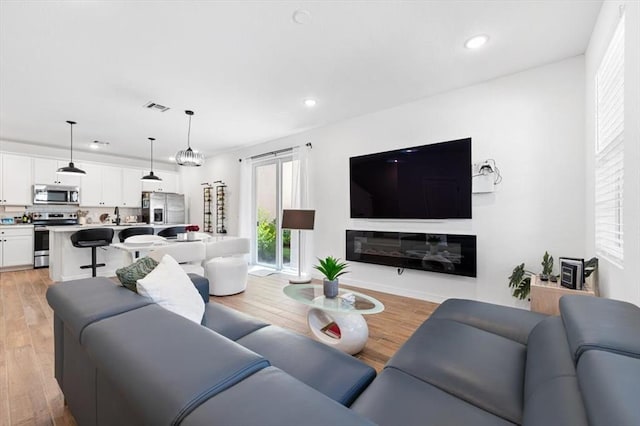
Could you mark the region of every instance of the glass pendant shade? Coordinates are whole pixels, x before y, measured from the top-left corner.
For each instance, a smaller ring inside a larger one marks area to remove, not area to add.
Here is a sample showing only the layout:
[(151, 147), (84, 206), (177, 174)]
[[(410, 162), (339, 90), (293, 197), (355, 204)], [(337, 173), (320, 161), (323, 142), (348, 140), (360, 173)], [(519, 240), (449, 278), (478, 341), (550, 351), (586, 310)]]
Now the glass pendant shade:
[(177, 164), (183, 166), (195, 167), (200, 166), (204, 163), (204, 157), (201, 153), (195, 152), (189, 147), (187, 150), (182, 150), (177, 153), (175, 157)]
[(73, 121), (66, 121), (70, 126), (71, 133), (70, 136), (70, 161), (68, 165), (60, 168), (57, 170), (57, 174), (64, 175), (82, 176), (86, 175), (86, 172), (76, 167), (73, 162), (73, 126), (77, 123)]
[(196, 167), (201, 166), (204, 162), (204, 158), (203, 154), (193, 151), (190, 146), (190, 137), (191, 119), (194, 114), (193, 111), (188, 110), (184, 112), (189, 116), (188, 139), (188, 148), (185, 150), (179, 150), (175, 156), (175, 160), (178, 165), (183, 166), (192, 167)]
[(155, 139), (156, 138), (149, 137), (150, 144), (151, 148), (150, 163), (151, 161), (151, 169), (149, 174), (142, 177), (140, 181), (162, 181), (162, 179), (153, 173), (153, 143)]

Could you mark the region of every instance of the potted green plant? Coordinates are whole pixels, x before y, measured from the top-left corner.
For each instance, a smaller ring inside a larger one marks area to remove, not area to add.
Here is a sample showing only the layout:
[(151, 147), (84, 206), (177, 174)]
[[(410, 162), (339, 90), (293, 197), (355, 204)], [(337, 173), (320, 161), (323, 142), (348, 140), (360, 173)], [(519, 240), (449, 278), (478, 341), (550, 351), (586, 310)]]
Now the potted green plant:
[[(525, 263), (522, 263), (514, 268), (511, 275), (509, 278), (509, 287), (512, 288), (512, 295), (521, 300), (525, 300), (529, 295), (530, 291), (531, 277), (536, 273), (525, 269)], [(554, 261), (552, 256), (545, 250), (541, 264), (543, 268), (541, 279), (547, 281), (552, 275)]]
[(318, 258), (319, 265), (314, 265), (313, 267), (324, 275), (323, 286), (324, 295), (328, 298), (335, 298), (338, 294), (338, 286), (339, 284), (338, 279), (340, 276), (349, 272), (345, 270), (348, 266), (346, 262), (340, 262), (340, 259), (329, 256), (327, 258), (323, 259)]

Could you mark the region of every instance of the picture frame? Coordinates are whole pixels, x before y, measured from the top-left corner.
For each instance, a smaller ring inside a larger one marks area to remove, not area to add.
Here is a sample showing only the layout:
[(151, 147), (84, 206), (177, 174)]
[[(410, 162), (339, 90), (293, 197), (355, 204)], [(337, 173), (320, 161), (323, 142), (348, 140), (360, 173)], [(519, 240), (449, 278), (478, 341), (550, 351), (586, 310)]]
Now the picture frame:
[(584, 273), (585, 269), (584, 264), (584, 259), (580, 258), (559, 257), (560, 269), (560, 284), (566, 288), (578, 290), (582, 290), (584, 286), (585, 280)]

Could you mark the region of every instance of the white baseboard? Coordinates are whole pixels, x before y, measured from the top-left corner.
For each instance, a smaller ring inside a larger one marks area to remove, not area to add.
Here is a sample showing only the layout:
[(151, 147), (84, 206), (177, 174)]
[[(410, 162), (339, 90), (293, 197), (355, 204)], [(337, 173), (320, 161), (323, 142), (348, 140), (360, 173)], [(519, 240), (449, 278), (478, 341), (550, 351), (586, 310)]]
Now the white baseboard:
[[(68, 281), (80, 279), (92, 278), (91, 270), (87, 273), (71, 275), (62, 275), (60, 281)], [(103, 277), (108, 278), (116, 276), (115, 270), (104, 270), (98, 269), (97, 273), (97, 277)]]

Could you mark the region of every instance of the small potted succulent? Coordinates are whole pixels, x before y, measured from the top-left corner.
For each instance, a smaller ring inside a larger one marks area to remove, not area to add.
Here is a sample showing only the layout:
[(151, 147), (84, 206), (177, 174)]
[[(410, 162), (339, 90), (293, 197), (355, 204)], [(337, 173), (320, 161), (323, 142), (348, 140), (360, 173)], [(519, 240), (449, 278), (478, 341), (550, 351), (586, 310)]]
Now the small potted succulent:
[(329, 256), (327, 258), (323, 259), (318, 258), (319, 265), (314, 265), (314, 268), (319, 271), (324, 275), (323, 286), (324, 295), (328, 298), (335, 298), (338, 294), (338, 288), (339, 284), (338, 279), (340, 276), (349, 272), (345, 270), (348, 266), (346, 262), (340, 262), (340, 259)]

